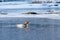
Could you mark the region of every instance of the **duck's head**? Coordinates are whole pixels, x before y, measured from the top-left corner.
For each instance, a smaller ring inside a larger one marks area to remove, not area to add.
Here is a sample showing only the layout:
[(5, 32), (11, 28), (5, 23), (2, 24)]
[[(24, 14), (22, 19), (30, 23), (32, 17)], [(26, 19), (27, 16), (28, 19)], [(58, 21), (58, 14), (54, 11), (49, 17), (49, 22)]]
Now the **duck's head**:
[(27, 21), (25, 21), (25, 24), (29, 24), (29, 22)]

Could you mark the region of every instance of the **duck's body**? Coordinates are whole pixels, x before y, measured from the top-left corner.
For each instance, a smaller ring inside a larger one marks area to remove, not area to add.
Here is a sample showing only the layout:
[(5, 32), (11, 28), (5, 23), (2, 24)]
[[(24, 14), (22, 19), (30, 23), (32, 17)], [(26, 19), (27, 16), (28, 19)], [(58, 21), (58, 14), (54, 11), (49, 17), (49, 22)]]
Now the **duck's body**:
[(17, 24), (17, 27), (20, 28), (24, 28), (26, 31), (29, 30), (29, 26), (28, 28), (29, 22), (27, 21), (26, 20), (24, 24)]
[(20, 28), (24, 28), (24, 24), (17, 24), (17, 27)]

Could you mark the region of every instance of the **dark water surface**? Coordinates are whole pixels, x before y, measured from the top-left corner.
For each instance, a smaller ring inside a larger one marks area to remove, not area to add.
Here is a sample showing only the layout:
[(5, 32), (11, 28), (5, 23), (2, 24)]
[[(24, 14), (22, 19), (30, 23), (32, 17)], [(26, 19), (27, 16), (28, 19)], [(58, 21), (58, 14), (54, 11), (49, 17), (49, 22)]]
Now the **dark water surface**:
[[(58, 19), (54, 19), (40, 18), (19, 18), (17, 17), (13, 18), (9, 17), (11, 18), (0, 18), (0, 40), (60, 40), (60, 20)], [(27, 33), (23, 28), (21, 29), (16, 27), (16, 24), (23, 24), (24, 22), (25, 21), (28, 20), (30, 23), (29, 28), (30, 26), (30, 29)]]

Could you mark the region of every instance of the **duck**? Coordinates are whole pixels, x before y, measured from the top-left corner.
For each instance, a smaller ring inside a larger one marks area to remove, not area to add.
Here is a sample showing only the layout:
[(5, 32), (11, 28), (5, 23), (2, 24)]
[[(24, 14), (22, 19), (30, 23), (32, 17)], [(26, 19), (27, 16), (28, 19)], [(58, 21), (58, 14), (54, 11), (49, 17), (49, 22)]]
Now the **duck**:
[(29, 30), (29, 26), (28, 28), (29, 22), (27, 21), (25, 21), (24, 24), (17, 24), (18, 29), (19, 28), (24, 28), (27, 32)]

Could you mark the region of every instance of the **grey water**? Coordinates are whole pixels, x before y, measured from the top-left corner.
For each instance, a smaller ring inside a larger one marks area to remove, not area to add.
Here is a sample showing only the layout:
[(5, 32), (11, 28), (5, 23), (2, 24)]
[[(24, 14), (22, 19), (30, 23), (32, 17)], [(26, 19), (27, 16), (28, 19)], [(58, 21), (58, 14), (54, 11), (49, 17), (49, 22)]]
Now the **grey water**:
[[(41, 18), (23, 18), (19, 17), (21, 18), (17, 17), (7, 17), (5, 18), (0, 18), (0, 40), (60, 40), (60, 19), (55, 19)], [(29, 27), (31, 29), (26, 32), (24, 29), (25, 28), (17, 28), (17, 26), (15, 25), (20, 24), (24, 24), (25, 21), (29, 21), (30, 22)]]
[(2, 0), (4, 1), (0, 0), (0, 2), (8, 2), (12, 1), (10, 2), (15, 1), (26, 1), (24, 0)]
[[(56, 4), (58, 3), (55, 4), (51, 5), (53, 4), (48, 5), (50, 4), (42, 4), (42, 6), (39, 6), (43, 8), (29, 8), (30, 7), (26, 8), (11, 8), (13, 9), (8, 8), (4, 8), (0, 9), (0, 12), (11, 13), (19, 13), (23, 12), (21, 13), (30, 12), (47, 12), (56, 11), (60, 11), (60, 4)], [(29, 6), (30, 4), (29, 5), (25, 5), (25, 6)], [(9, 3), (7, 6), (10, 5)], [(34, 5), (30, 6), (32, 7)], [(59, 6), (54, 6), (57, 5)], [(13, 5), (13, 4), (12, 3), (12, 5)], [(20, 3), (20, 5), (21, 5), (21, 4)], [(36, 6), (35, 5), (35, 7), (36, 7)]]

